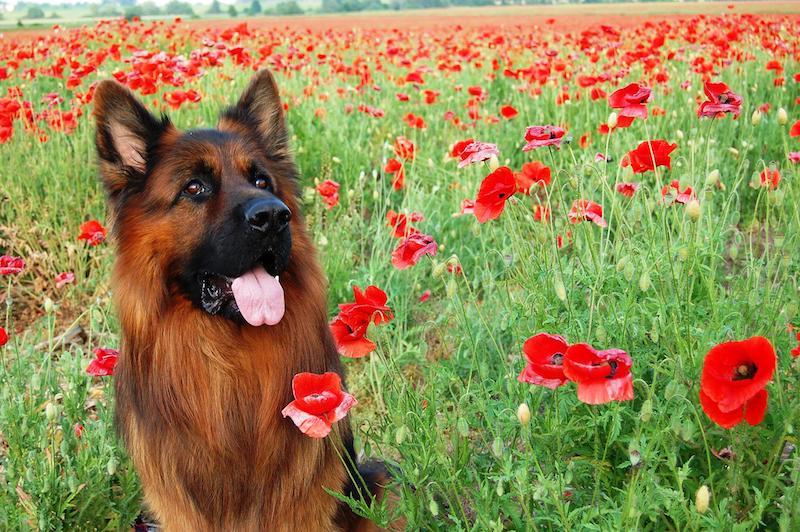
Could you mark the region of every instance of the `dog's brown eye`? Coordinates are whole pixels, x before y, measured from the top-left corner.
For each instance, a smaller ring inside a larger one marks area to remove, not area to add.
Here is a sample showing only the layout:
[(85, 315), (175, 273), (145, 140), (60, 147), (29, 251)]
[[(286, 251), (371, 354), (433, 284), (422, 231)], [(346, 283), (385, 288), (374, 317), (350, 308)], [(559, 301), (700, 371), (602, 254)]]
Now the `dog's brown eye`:
[(269, 183), (268, 180), (262, 177), (259, 177), (254, 180), (254, 184), (257, 188), (262, 189), (267, 189), (271, 188)]
[(188, 195), (193, 196), (197, 196), (204, 192), (205, 187), (200, 181), (194, 180), (185, 185), (184, 192)]

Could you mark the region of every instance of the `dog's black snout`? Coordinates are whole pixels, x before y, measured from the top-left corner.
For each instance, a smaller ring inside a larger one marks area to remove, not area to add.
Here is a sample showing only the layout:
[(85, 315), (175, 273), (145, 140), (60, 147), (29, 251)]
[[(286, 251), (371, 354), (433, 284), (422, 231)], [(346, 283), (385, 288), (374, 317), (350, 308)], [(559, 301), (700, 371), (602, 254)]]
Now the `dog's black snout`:
[(283, 202), (276, 198), (264, 198), (254, 199), (248, 202), (245, 207), (244, 212), (245, 221), (253, 228), (262, 232), (279, 232), (286, 228), (291, 219), (291, 211)]

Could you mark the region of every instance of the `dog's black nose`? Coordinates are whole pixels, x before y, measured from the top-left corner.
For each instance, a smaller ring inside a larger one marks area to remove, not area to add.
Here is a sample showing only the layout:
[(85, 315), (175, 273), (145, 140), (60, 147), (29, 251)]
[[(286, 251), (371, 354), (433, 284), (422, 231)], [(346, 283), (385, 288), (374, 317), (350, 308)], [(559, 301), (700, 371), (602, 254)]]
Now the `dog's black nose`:
[(262, 232), (280, 232), (288, 225), (291, 219), (291, 212), (287, 206), (281, 201), (274, 197), (269, 198), (262, 198), (250, 200), (246, 205), (244, 211), (244, 216), (247, 223), (253, 228)]

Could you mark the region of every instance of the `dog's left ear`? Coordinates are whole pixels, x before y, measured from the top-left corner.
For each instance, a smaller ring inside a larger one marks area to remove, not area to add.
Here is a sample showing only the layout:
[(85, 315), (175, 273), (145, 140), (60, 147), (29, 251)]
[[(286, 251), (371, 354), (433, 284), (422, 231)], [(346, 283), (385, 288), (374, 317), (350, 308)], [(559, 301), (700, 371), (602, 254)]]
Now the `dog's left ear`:
[(234, 130), (238, 127), (245, 126), (258, 134), (266, 150), (266, 155), (271, 158), (280, 160), (291, 158), (288, 146), (288, 137), (282, 104), (280, 98), (278, 88), (273, 76), (268, 70), (262, 70), (255, 75), (235, 106), (226, 109), (220, 117), (218, 128), (222, 130)]

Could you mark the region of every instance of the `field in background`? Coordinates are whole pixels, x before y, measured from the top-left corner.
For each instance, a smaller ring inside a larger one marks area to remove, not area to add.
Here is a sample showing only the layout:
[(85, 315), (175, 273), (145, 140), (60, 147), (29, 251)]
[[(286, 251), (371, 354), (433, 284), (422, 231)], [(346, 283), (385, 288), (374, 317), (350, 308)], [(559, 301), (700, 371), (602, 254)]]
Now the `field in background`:
[[(387, 292), (395, 319), (368, 332), (378, 349), (363, 359), (346, 359), (349, 389), (360, 402), (351, 412), (360, 452), (393, 463), (401, 511), (412, 530), (660, 529), (797, 529), (800, 524), (800, 457), (798, 450), (800, 359), (792, 356), (800, 320), (800, 164), (800, 140), (789, 131), (800, 118), (800, 16), (795, 2), (762, 3), (598, 6), (577, 6), (433, 10), (414, 13), (145, 23), (107, 22), (87, 28), (9, 32), (0, 43), (0, 253), (21, 257), (26, 265), (20, 274), (0, 275), (9, 342), (0, 348), (0, 530), (124, 529), (141, 510), (136, 476), (114, 435), (111, 378), (86, 375), (95, 348), (119, 347), (108, 281), (114, 242), (78, 240), (82, 223), (105, 220), (104, 198), (97, 179), (91, 108), (93, 83), (112, 76), (128, 85), (151, 110), (168, 112), (180, 129), (211, 125), (259, 67), (272, 69), (282, 90), (298, 165), (305, 213), (329, 281), (329, 315), (353, 298), (352, 286), (377, 285)], [(698, 399), (704, 356), (713, 345), (756, 335), (770, 339), (778, 355), (762, 423), (723, 430), (706, 415)], [(526, 364), (521, 345), (539, 331), (631, 355), (634, 399), (599, 405), (581, 403), (571, 383), (554, 390), (517, 381)], [(497, 164), (519, 172), (534, 160), (551, 171), (546, 184), (515, 192), (498, 218), (481, 225), (465, 206)], [(423, 215), (411, 225), (437, 240), (438, 252), (401, 271), (391, 261), (399, 242), (386, 218), (393, 211)], [(609, 94), (635, 80), (653, 88), (647, 121), (638, 118), (627, 128), (609, 129)], [(743, 100), (739, 117), (697, 118), (705, 81), (725, 81)], [(644, 140), (675, 143), (669, 164), (636, 173), (621, 161)], [(498, 144), (498, 160), (457, 168), (452, 145), (467, 138)], [(567, 130), (560, 149), (544, 147), (522, 152), (527, 126), (550, 124)], [(580, 199), (601, 205), (605, 228), (572, 209)], [(318, 190), (327, 179), (339, 183), (338, 201), (330, 208)], [(618, 191), (631, 182), (639, 187), (630, 198)], [(696, 8), (717, 14), (711, 18), (689, 16)], [(709, 489), (707, 508), (695, 495)], [(369, 515), (385, 520), (386, 512), (376, 507)], [(64, 272), (75, 275), (71, 283), (57, 282)], [(517, 417), (522, 403), (531, 418)]]

